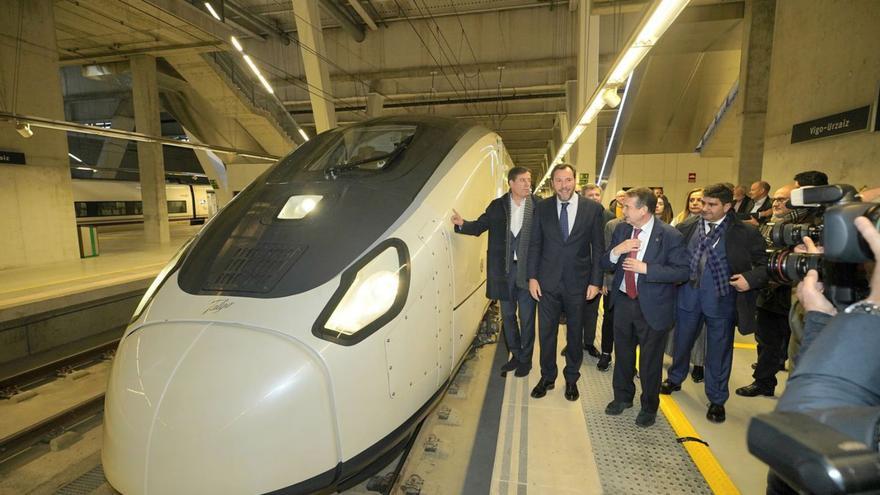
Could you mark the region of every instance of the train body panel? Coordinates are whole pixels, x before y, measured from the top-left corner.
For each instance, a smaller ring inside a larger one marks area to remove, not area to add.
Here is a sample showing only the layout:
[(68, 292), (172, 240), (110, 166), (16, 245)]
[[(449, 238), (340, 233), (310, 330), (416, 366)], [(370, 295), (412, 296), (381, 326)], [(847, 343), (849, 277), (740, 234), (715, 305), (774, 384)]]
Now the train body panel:
[[(103, 456), (109, 482), (124, 493), (168, 493), (163, 489), (184, 485), (190, 493), (257, 493), (292, 486), (291, 493), (306, 493), (339, 483), (355, 475), (412, 428), (442, 391), (475, 336), (479, 321), (488, 303), (484, 295), (486, 239), (455, 235), (448, 219), (453, 206), (466, 215), (477, 216), (505, 185), (506, 155), (496, 135), (477, 127), (462, 135), (405, 210), (354, 262), (337, 268), (337, 275), (312, 289), (280, 297), (250, 297), (225, 293), (193, 294), (174, 270), (130, 328), (122, 341), (108, 392), (106, 443)], [(202, 328), (200, 340), (220, 329), (236, 328), (233, 347), (223, 347), (222, 339), (210, 338), (211, 345), (191, 344), (192, 352), (175, 366), (186, 370), (185, 379), (169, 368), (156, 368), (157, 380), (173, 391), (149, 417), (143, 397), (126, 391), (140, 374), (132, 352), (152, 334), (174, 333), (177, 325)], [(396, 263), (398, 256), (406, 260), (399, 273), (401, 282), (392, 316), (363, 338), (344, 340), (352, 335), (327, 335), (326, 331), (349, 297), (357, 297), (381, 264)], [(243, 451), (229, 450), (242, 441), (262, 451), (249, 453), (262, 461), (258, 470), (267, 484), (236, 478), (223, 486), (199, 487), (199, 472), (231, 473), (227, 468)], [(289, 347), (308, 351), (287, 353), (284, 360), (245, 342), (247, 332), (271, 333), (278, 349)], [(231, 395), (215, 385), (219, 376), (234, 380), (223, 367), (270, 369), (260, 376), (248, 372)], [(295, 368), (307, 370), (302, 379), (325, 382), (323, 393), (282, 385)], [(248, 423), (250, 415), (264, 419), (249, 430), (221, 429), (220, 418), (230, 418), (231, 410), (244, 415), (239, 421)], [(150, 435), (135, 435), (116, 425), (131, 419), (131, 428), (154, 432)], [(198, 461), (188, 480), (175, 486), (186, 473), (176, 466)], [(215, 415), (200, 405), (192, 405), (195, 400), (227, 411)], [(168, 422), (191, 430), (175, 437)], [(298, 411), (314, 407), (328, 422), (316, 422), (314, 412)], [(291, 441), (273, 442), (271, 431)], [(241, 440), (245, 431), (262, 441)], [(197, 422), (193, 411), (213, 419)], [(149, 460), (160, 454), (163, 460), (157, 465)], [(300, 447), (296, 453), (286, 450), (292, 443)], [(185, 460), (199, 452), (200, 461)], [(226, 451), (209, 445), (229, 445)], [(226, 209), (213, 223), (222, 222)], [(234, 356), (237, 346), (245, 356)], [(160, 423), (164, 430), (152, 431)]]

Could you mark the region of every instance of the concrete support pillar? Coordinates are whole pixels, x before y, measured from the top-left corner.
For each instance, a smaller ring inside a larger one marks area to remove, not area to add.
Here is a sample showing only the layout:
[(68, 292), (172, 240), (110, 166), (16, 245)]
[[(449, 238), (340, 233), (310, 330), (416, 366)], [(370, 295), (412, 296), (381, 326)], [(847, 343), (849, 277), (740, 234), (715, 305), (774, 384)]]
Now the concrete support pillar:
[(370, 118), (381, 117), (385, 98), (383, 95), (376, 93), (368, 93), (367, 98), (367, 107), (366, 109), (367, 115)]
[[(101, 150), (96, 165), (99, 169), (119, 169), (129, 142), (128, 140), (106, 138), (103, 142)], [(118, 130), (133, 131), (135, 126), (133, 107), (131, 99), (125, 98), (120, 101), (114, 114), (111, 120), (111, 127)], [(121, 178), (118, 172), (115, 178)]]
[(337, 124), (331, 86), (327, 65), (318, 57), (326, 54), (321, 27), (320, 13), (317, 0), (291, 0), (296, 17), (297, 35), (301, 45), (301, 51), (307, 82), (310, 87), (310, 96), (317, 133), (335, 128)]
[(761, 178), (763, 165), (765, 123), (767, 106), (776, 5), (776, 0), (753, 0), (745, 3), (740, 70), (740, 87), (738, 96), (742, 113), (740, 118), (739, 141), (734, 149), (734, 162), (737, 166), (737, 184), (747, 184)]
[[(143, 205), (144, 229), (147, 242), (165, 244), (170, 241), (165, 183), (165, 173), (162, 146), (157, 143), (138, 142), (137, 147)], [(160, 109), (155, 57), (147, 55), (137, 55), (130, 59), (132, 74), (132, 89), (136, 131), (153, 136), (161, 136)]]
[[(592, 8), (592, 0), (579, 0), (578, 5), (578, 53), (576, 115), (569, 115), (570, 124), (575, 126), (580, 115), (586, 107), (588, 99), (593, 93), (598, 85), (599, 55), (599, 16), (590, 15)], [(571, 162), (580, 173), (589, 173), (591, 181), (597, 174), (596, 148), (597, 126), (595, 119), (586, 129), (570, 153)]]
[[(0, 243), (0, 269), (71, 260), (79, 258), (66, 132), (32, 127), (33, 136), (25, 139), (16, 131), (15, 122), (0, 122), (0, 149), (24, 154), (24, 163), (0, 163)], [(7, 0), (0, 3), (0, 30), (4, 38), (0, 45), (0, 66), (4, 67), (0, 81), (0, 106), (4, 111), (63, 120), (64, 116), (58, 61), (58, 51), (54, 18), (54, 2), (50, 0)]]

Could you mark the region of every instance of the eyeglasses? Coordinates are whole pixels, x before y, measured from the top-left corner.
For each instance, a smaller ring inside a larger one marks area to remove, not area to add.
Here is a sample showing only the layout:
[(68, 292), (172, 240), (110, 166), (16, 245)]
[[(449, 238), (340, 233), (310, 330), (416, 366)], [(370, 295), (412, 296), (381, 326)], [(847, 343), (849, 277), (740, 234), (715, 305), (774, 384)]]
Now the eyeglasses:
[(780, 202), (784, 203), (788, 201), (790, 199), (786, 197), (777, 197), (775, 198), (771, 198), (773, 203)]

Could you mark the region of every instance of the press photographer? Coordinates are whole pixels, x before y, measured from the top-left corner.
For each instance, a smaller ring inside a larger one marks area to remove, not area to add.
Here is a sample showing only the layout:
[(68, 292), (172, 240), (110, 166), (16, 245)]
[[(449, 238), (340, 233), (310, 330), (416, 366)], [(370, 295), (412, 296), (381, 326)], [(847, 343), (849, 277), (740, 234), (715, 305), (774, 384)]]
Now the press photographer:
[[(877, 453), (880, 440), (880, 347), (880, 271), (873, 262), (880, 252), (880, 205), (858, 202), (853, 189), (843, 186), (829, 187), (795, 190), (791, 202), (795, 204), (834, 204), (824, 211), (824, 228), (819, 236), (824, 244), (824, 254), (820, 254), (809, 236), (801, 240), (814, 252), (779, 254), (770, 263), (774, 278), (781, 282), (798, 280), (797, 297), (805, 309), (804, 341), (800, 359), (773, 414), (755, 416), (749, 425), (748, 442), (750, 452), (770, 466), (767, 494), (820, 493), (860, 493), (880, 489), (880, 457)], [(863, 300), (859, 288), (839, 286), (846, 281), (840, 273), (856, 274), (873, 273)], [(792, 228), (778, 227), (784, 233)], [(855, 296), (861, 300), (845, 302)]]
[[(772, 281), (768, 287), (761, 289), (757, 299), (757, 309), (756, 313), (757, 323), (755, 334), (758, 358), (754, 368), (752, 384), (736, 389), (736, 394), (743, 397), (773, 396), (777, 383), (776, 375), (784, 366), (787, 345), (790, 334), (789, 315), (791, 304), (791, 285)], [(803, 217), (796, 215), (797, 211), (787, 207), (793, 186), (789, 185), (778, 189), (770, 199), (772, 215), (767, 222), (759, 227), (768, 249), (774, 246), (771, 233)]]

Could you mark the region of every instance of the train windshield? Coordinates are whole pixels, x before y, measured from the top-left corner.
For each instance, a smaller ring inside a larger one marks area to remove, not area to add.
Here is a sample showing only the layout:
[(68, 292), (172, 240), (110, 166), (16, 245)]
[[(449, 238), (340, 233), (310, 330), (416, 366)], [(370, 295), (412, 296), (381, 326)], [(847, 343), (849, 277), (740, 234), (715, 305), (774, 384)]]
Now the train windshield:
[[(268, 182), (272, 183), (287, 182), (300, 172), (312, 173), (321, 172), (326, 178), (332, 178), (349, 173), (374, 173), (383, 171), (392, 167), (396, 160), (409, 145), (417, 131), (417, 125), (383, 124), (363, 126), (354, 126), (330, 134), (320, 143), (314, 143), (304, 154), (294, 153), (277, 167), (269, 177)], [(321, 141), (322, 135), (316, 139)]]

